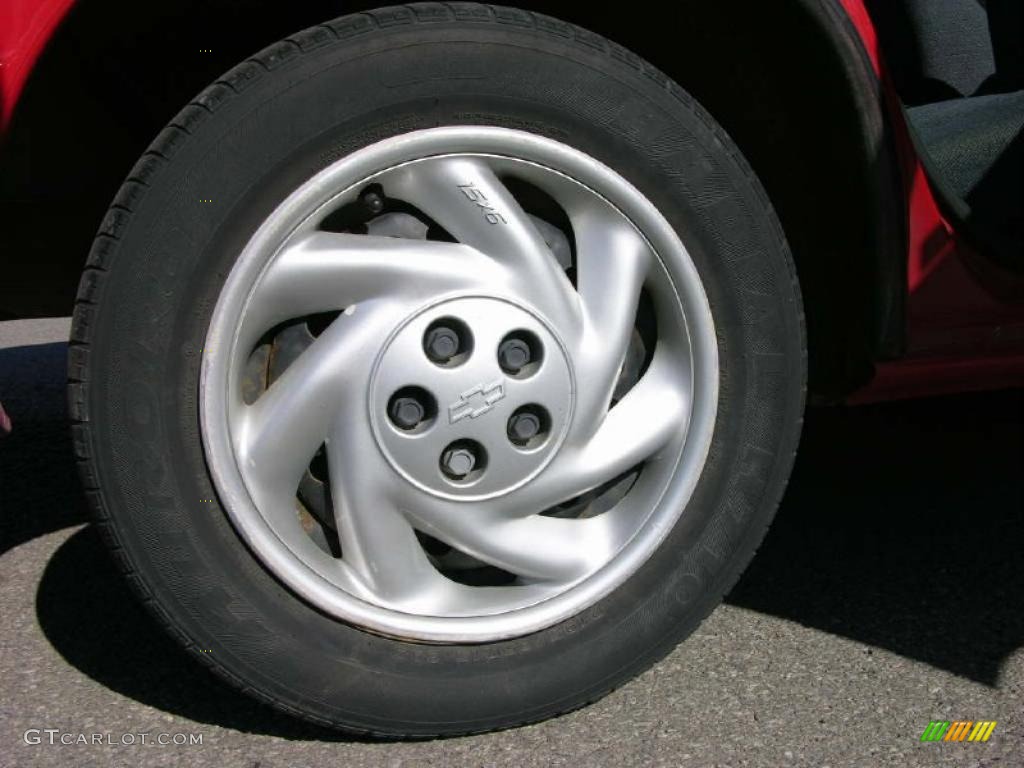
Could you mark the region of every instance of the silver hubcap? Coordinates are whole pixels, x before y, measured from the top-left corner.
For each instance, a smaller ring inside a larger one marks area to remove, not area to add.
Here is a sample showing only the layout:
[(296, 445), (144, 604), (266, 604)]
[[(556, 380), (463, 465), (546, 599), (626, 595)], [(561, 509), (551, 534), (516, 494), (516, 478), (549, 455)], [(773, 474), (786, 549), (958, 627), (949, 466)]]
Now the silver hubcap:
[(483, 642), (537, 631), (581, 611), (618, 587), (653, 553), (684, 511), (707, 455), (717, 403), (717, 353), (711, 314), (700, 280), (679, 237), (647, 199), (614, 171), (563, 144), (517, 130), (459, 127), (420, 131), (380, 142), (335, 163), (305, 183), (275, 210), (245, 248), (224, 285), (207, 335), (201, 379), (201, 426), (208, 464), (222, 502), (238, 531), (268, 568), (300, 595), (334, 616), (382, 634), (433, 642)]

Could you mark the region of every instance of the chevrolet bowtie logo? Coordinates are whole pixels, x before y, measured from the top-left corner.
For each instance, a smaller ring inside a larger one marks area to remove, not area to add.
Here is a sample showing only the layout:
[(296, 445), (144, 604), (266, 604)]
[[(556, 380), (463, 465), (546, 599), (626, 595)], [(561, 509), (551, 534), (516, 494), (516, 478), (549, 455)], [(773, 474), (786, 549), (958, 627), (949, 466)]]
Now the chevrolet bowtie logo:
[(453, 424), (465, 418), (476, 418), (486, 413), (493, 408), (495, 404), (505, 397), (505, 388), (501, 379), (488, 384), (480, 384), (462, 393), (457, 400), (448, 406), (449, 422)]

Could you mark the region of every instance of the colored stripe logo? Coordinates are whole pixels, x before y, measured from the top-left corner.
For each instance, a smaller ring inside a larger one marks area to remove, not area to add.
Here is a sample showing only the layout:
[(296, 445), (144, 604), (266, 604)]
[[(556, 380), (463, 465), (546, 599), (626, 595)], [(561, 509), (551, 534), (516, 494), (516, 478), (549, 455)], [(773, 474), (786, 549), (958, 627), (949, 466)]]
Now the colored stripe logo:
[(921, 742), (954, 741), (986, 742), (992, 734), (997, 723), (996, 721), (931, 721), (925, 729), (920, 738)]

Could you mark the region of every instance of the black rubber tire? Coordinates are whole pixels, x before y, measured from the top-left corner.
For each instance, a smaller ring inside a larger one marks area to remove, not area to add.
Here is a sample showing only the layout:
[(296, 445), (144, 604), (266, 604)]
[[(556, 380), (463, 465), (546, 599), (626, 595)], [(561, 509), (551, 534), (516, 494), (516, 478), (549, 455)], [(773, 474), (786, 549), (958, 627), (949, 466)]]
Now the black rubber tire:
[[(787, 481), (801, 429), (806, 362), (802, 312), (795, 272), (782, 231), (760, 184), (724, 131), (678, 86), (637, 56), (591, 33), (541, 15), (489, 5), (416, 4), (348, 16), (292, 35), (231, 70), (180, 112), (133, 168), (101, 225), (79, 288), (70, 349), (70, 396), (76, 452), (97, 523), (132, 585), (163, 626), (223, 678), (270, 705), (317, 723), (381, 737), (421, 737), (478, 732), (544, 719), (593, 701), (648, 667), (694, 630), (734, 583), (763, 537)], [(404, 131), (445, 124), (492, 124), (529, 130), (570, 144), (615, 168), (650, 198), (680, 233), (705, 282), (716, 325), (721, 363), (719, 412), (710, 456), (688, 510), (661, 548), (626, 584), (596, 605), (555, 627), (518, 639), (479, 645), (421, 645), (380, 637), (325, 616), (278, 583), (244, 546), (220, 506), (205, 465), (198, 424), (197, 386), (201, 347), (215, 300), (237, 253), (259, 223), (301, 181), (356, 148)]]

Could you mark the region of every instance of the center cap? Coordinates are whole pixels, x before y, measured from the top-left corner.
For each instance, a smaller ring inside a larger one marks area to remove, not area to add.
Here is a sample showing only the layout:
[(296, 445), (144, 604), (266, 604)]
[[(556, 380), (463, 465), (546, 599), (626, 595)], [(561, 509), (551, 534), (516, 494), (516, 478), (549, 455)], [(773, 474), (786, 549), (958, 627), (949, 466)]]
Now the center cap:
[(510, 491), (535, 477), (553, 457), (563, 439), (571, 419), (575, 389), (573, 372), (560, 339), (536, 313), (508, 300), (486, 297), (463, 297), (439, 302), (407, 318), (388, 338), (376, 362), (369, 392), (369, 414), (378, 445), (395, 470), (407, 480), (434, 495), (465, 500), (493, 497)]

